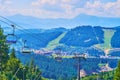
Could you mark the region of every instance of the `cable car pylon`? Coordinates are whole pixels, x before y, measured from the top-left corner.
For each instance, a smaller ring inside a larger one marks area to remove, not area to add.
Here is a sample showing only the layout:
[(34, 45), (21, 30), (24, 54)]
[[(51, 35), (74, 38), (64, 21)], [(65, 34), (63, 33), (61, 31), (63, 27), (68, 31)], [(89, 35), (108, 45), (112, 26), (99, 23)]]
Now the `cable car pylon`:
[(77, 80), (80, 80), (80, 68), (81, 64), (80, 66), (81, 60), (86, 60), (86, 55), (84, 54), (75, 53), (75, 54), (72, 58), (76, 59), (77, 61), (77, 70), (78, 68), (77, 72), (78, 70), (77, 75)]

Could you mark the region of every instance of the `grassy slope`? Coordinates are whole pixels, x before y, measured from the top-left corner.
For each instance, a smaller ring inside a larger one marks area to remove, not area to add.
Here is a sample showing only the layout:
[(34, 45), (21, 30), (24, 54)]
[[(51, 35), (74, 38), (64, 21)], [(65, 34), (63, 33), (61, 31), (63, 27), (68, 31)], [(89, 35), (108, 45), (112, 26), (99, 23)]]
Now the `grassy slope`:
[(111, 39), (114, 34), (115, 30), (107, 29), (103, 29), (104, 33), (104, 43), (103, 44), (99, 44), (95, 45), (97, 47), (103, 50), (111, 49), (112, 48), (110, 42), (111, 44)]
[(110, 29), (106, 30), (104, 29), (105, 34), (104, 35), (105, 38), (104, 49), (108, 49), (112, 48), (110, 42), (111, 44), (111, 38), (113, 37), (115, 30), (108, 30)]
[(55, 39), (49, 42), (46, 48), (50, 50), (51, 50), (60, 45), (64, 45), (63, 44), (59, 44), (59, 41), (64, 37), (67, 32), (65, 32), (63, 33)]

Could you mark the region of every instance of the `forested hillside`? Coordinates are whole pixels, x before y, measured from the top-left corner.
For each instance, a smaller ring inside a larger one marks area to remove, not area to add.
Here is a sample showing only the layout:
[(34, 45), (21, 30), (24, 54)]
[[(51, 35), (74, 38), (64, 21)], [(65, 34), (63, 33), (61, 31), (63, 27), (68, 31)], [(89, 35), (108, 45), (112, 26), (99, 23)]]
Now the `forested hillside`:
[(41, 75), (42, 72), (40, 70), (35, 64), (33, 59), (31, 59), (30, 63), (24, 64), (24, 66), (18, 58), (16, 58), (16, 53), (14, 49), (14, 47), (10, 53), (9, 50), (9, 44), (6, 43), (6, 37), (3, 33), (3, 31), (0, 27), (0, 80), (24, 80), (31, 79), (31, 80), (35, 79), (42, 80), (46, 80), (42, 78)]
[(118, 28), (120, 27), (116, 28), (116, 31), (113, 36), (111, 40), (111, 44), (113, 48), (120, 48), (120, 28)]
[[(54, 46), (53, 50), (57, 50), (59, 48), (63, 51), (61, 52), (66, 52), (66, 55), (74, 55), (74, 51), (80, 52), (81, 53), (85, 52), (90, 56), (98, 57), (98, 59), (86, 59), (86, 61), (82, 61), (81, 64), (81, 69), (82, 69), (87, 73), (85, 74), (90, 75), (94, 73), (92, 72), (99, 72), (96, 70), (101, 70), (100, 66), (98, 65), (107, 64), (112, 68), (115, 68), (117, 65), (118, 60), (114, 59), (116, 60), (109, 59), (111, 60), (105, 59), (101, 59), (99, 58), (101, 55), (104, 56), (106, 55), (104, 51), (104, 49), (115, 48), (119, 48), (119, 28), (109, 28), (111, 29), (97, 26), (93, 27), (94, 26), (80, 26), (72, 29), (56, 28), (58, 29), (42, 30), (26, 30), (22, 32), (18, 32), (16, 31), (17, 34), (16, 35), (18, 38), (18, 43), (22, 43), (20, 41), (21, 39), (26, 40), (27, 40), (27, 46), (28, 46), (35, 50), (39, 50), (41, 48), (45, 48), (49, 49), (52, 46)], [(23, 54), (18, 51), (15, 56), (16, 60), (18, 60), (13, 64), (19, 63), (17, 67), (16, 70), (19, 66), (20, 68), (21, 72), (19, 73), (23, 73), (24, 69), (23, 68), (26, 67), (27, 67), (29, 71), (26, 71), (26, 79), (28, 79), (30, 75), (32, 76), (36, 76), (34, 75), (29, 73), (30, 64), (27, 65), (27, 63), (31, 63), (31, 59), (34, 59), (34, 64), (38, 66), (37, 69), (39, 69), (40, 67), (42, 73), (39, 75), (43, 75), (41, 76), (51, 79), (55, 79), (68, 80), (76, 78), (77, 74), (76, 72), (77, 72), (76, 60), (68, 57), (69, 58), (64, 58), (63, 57), (62, 62), (57, 62), (51, 55), (47, 56), (32, 53), (30, 54)], [(8, 58), (4, 64), (11, 67), (11, 68), (16, 67), (13, 65), (9, 65), (12, 64), (13, 58), (12, 61), (9, 61), (10, 57), (8, 54), (9, 50), (7, 53), (7, 58)], [(109, 53), (110, 56), (120, 56), (119, 51), (117, 51), (111, 50)], [(9, 78), (5, 76), (11, 75), (10, 78), (14, 75), (15, 72), (11, 73), (8, 72), (7, 74), (2, 74), (2, 77)], [(22, 75), (16, 74), (16, 79), (19, 79)], [(30, 33), (28, 34), (23, 32), (28, 31)], [(112, 43), (106, 43), (107, 41), (108, 40)], [(110, 48), (108, 44), (112, 44), (111, 45)], [(112, 31), (112, 35), (111, 33), (110, 31)], [(5, 68), (5, 70), (3, 72), (7, 70)], [(117, 42), (118, 44), (114, 43)], [(49, 44), (53, 43), (52, 44), (52, 45)], [(17, 44), (14, 45), (17, 46)], [(19, 65), (19, 64), (22, 65), (20, 66)], [(105, 37), (108, 36), (107, 38)], [(53, 42), (56, 41), (58, 42)]]
[[(104, 42), (104, 33), (101, 27), (97, 27), (87, 26), (80, 26), (75, 28), (74, 28), (69, 31), (60, 41), (60, 43), (63, 43), (69, 46), (78, 46), (85, 47), (89, 47), (95, 44), (99, 44)], [(97, 39), (98, 37), (98, 41)]]
[[(48, 42), (49, 42), (57, 37), (64, 32), (61, 31), (51, 31), (53, 32), (48, 32), (36, 33), (22, 34), (24, 33), (16, 35), (24, 40), (27, 40), (27, 43), (26, 44), (31, 47), (34, 48), (39, 49), (47, 46)], [(32, 36), (31, 37), (31, 35), (32, 35)]]
[[(71, 52), (75, 50), (82, 53), (87, 51), (89, 55), (95, 56), (104, 55), (105, 55), (104, 50), (112, 48), (119, 48), (120, 39), (119, 41), (120, 28), (119, 27), (113, 28), (108, 28), (97, 26), (79, 26), (77, 27), (72, 29), (58, 28), (51, 29), (45, 30), (37, 30), (33, 29), (29, 30), (23, 30), (25, 31), (22, 33), (18, 30), (16, 31), (18, 39), (19, 42), (21, 40), (19, 39), (27, 40), (27, 45), (32, 48), (37, 49), (43, 48), (52, 49), (54, 50), (58, 48), (56, 47), (60, 47), (63, 51), (68, 52), (68, 51)], [(29, 34), (25, 33), (24, 32), (27, 31), (29, 32)], [(114, 51), (110, 52), (110, 53), (114, 54)], [(33, 33), (30, 33), (31, 31)], [(70, 52), (69, 54), (71, 54)]]

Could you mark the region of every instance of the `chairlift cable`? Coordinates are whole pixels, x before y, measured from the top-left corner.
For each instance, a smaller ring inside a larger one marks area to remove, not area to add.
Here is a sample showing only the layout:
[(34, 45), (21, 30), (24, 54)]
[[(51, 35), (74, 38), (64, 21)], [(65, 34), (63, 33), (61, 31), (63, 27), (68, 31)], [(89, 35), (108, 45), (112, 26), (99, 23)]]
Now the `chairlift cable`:
[[(10, 20), (2, 16), (0, 16), (2, 18), (6, 20), (20, 28), (24, 29), (26, 29), (21, 26)], [(25, 31), (23, 31), (30, 34), (34, 32), (32, 32), (27, 30)], [(40, 40), (38, 37), (34, 36), (36, 38), (39, 40)], [(33, 36), (32, 34), (31, 36)]]
[[(2, 20), (0, 20), (2, 22), (8, 25), (8, 26), (11, 26), (11, 24)], [(17, 29), (21, 31), (22, 32), (26, 33), (27, 35), (31, 35), (22, 30), (17, 28), (16, 26), (15, 29)], [(38, 45), (32, 42), (32, 44), (36, 45), (37, 47)], [(30, 36), (34, 37), (36, 39), (33, 35)], [(10, 27), (10, 28), (11, 28), (12, 27)], [(17, 37), (18, 37), (18, 36), (17, 35)], [(20, 37), (19, 36), (19, 38), (20, 38)]]
[[(36, 39), (39, 40), (41, 39), (39, 38), (37, 38), (39, 37), (31, 34), (32, 32), (27, 30), (25, 31), (24, 32), (25, 27), (24, 29), (23, 27), (18, 25), (14, 22), (2, 16), (0, 16), (2, 18), (10, 22), (10, 23), (15, 24), (16, 28), (20, 30), (20, 31), (25, 33), (30, 36), (31, 36)], [(22, 28), (24, 30), (21, 30)], [(21, 29), (19, 29), (20, 27)], [(38, 46), (38, 45), (37, 44), (37, 46)]]
[(2, 22), (8, 25), (10, 25), (10, 24), (2, 20), (0, 20)]

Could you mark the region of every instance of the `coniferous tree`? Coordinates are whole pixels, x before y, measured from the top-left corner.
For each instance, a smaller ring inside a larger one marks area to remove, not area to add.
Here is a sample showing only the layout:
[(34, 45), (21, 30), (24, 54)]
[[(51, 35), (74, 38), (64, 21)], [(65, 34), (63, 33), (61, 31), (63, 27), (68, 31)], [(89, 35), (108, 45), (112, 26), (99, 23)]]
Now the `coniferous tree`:
[(33, 58), (30, 60), (29, 66), (28, 64), (26, 65), (24, 71), (25, 71), (24, 75), (25, 74), (26, 79), (37, 80), (35, 79), (39, 80), (43, 80), (41, 78), (41, 73), (40, 69), (36, 66)]
[(2, 72), (4, 70), (5, 66), (6, 63), (9, 58), (8, 51), (9, 53), (9, 49), (7, 44), (6, 43), (6, 37), (3, 33), (3, 30), (0, 25), (0, 72)]
[(13, 47), (11, 54), (10, 53), (10, 58), (16, 58), (15, 53), (15, 51)]
[[(15, 55), (15, 51), (13, 47), (11, 54), (10, 52), (10, 57), (8, 61), (7, 60), (6, 69), (6, 73), (8, 77), (8, 79), (12, 79), (10, 78), (16, 79), (14, 78), (22, 79), (22, 73), (21, 75), (22, 71), (22, 65), (19, 59), (17, 59)], [(16, 76), (13, 76), (14, 75)]]
[(45, 80), (41, 78), (41, 72), (38, 67), (36, 67), (33, 59), (32, 58), (30, 64), (22, 65), (19, 59), (17, 59), (15, 55), (15, 52), (14, 47), (12, 50), (10, 54), (11, 55), (8, 55), (9, 51), (9, 46), (6, 42), (6, 37), (3, 33), (3, 31), (1, 27), (0, 28), (0, 80), (25, 80), (27, 79), (34, 80), (38, 79), (36, 80)]
[(114, 80), (120, 80), (120, 62), (119, 60), (118, 64), (117, 68), (116, 68), (114, 76)]

